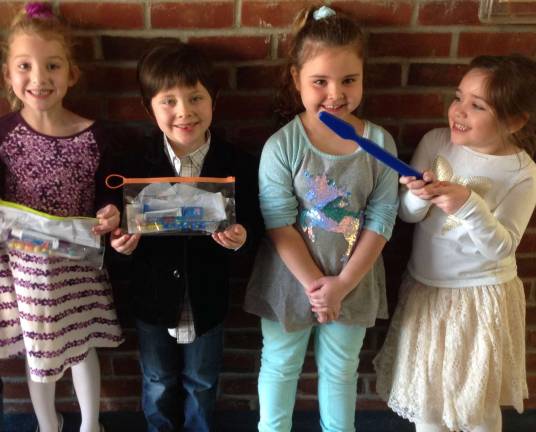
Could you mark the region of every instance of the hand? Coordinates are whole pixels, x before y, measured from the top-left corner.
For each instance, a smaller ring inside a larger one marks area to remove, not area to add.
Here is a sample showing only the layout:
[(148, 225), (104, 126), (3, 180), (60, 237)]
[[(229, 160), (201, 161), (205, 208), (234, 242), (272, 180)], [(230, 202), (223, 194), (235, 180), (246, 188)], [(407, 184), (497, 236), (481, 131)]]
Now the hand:
[(120, 218), (120, 213), (115, 205), (109, 204), (102, 208), (97, 212), (96, 216), (98, 220), (98, 224), (94, 226), (92, 230), (95, 235), (101, 235), (105, 234), (114, 230), (119, 226)]
[(306, 293), (312, 306), (311, 310), (317, 314), (319, 322), (324, 319), (331, 320), (337, 319), (340, 313), (342, 301), (347, 294), (352, 289), (343, 280), (340, 276), (325, 276), (312, 282), (306, 289)]
[(446, 182), (438, 182), (433, 185), (431, 189), (436, 196), (430, 201), (447, 214), (450, 215), (456, 213), (465, 203), (471, 194), (471, 190), (467, 187), (456, 183)]
[(136, 248), (141, 237), (141, 234), (131, 234), (123, 233), (121, 229), (119, 227), (112, 232), (110, 237), (111, 239), (110, 244), (118, 252), (126, 255), (130, 255)]
[(245, 242), (247, 237), (247, 233), (245, 228), (239, 224), (235, 224), (228, 227), (223, 231), (213, 233), (212, 238), (220, 245), (228, 249), (236, 250), (240, 248)]
[(429, 200), (434, 197), (433, 193), (432, 193), (430, 188), (436, 181), (435, 176), (432, 171), (424, 171), (422, 180), (419, 180), (412, 176), (401, 176), (398, 182), (405, 185), (411, 193), (424, 200)]

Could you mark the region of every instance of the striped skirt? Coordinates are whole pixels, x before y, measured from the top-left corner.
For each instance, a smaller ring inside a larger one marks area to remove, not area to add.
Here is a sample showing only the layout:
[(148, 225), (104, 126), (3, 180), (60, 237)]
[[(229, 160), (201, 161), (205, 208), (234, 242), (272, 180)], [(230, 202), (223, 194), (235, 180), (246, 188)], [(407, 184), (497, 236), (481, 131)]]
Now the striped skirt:
[(0, 248), (0, 359), (25, 354), (32, 380), (39, 382), (53, 382), (59, 379), (67, 368), (80, 362), (86, 357), (89, 349), (95, 347), (116, 347), (123, 341), (112, 298), (112, 292), (106, 273), (82, 261), (75, 261), (62, 258), (52, 258), (30, 253)]

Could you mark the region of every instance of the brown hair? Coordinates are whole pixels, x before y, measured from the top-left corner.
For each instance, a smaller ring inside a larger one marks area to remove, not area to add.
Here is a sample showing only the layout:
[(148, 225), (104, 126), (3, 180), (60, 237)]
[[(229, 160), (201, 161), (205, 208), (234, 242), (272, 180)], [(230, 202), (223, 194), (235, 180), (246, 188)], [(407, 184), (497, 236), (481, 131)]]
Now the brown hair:
[(536, 150), (536, 62), (519, 54), (513, 54), (505, 56), (480, 56), (473, 59), (469, 66), (469, 70), (476, 69), (482, 70), (488, 74), (485, 85), (488, 102), (494, 111), (499, 124), (506, 127), (509, 121), (516, 118), (527, 118), (525, 125), (519, 130), (511, 134), (506, 134), (508, 139), (519, 148), (523, 149), (533, 157)]
[(353, 46), (361, 59), (365, 58), (365, 38), (358, 24), (351, 16), (331, 8), (333, 14), (316, 19), (313, 14), (320, 8), (317, 6), (311, 6), (300, 11), (294, 20), (287, 55), (287, 62), (283, 71), (281, 84), (277, 97), (277, 112), (286, 122), (304, 109), (300, 96), (294, 85), (291, 73), (292, 66), (300, 71), (304, 64), (321, 50), (326, 47), (336, 47)]
[[(51, 3), (46, 3), (32, 2), (25, 5), (14, 17), (8, 30), (6, 38), (1, 42), (2, 64), (7, 64), (10, 46), (13, 40), (19, 33), (34, 34), (47, 39), (57, 39), (65, 49), (66, 57), (69, 63), (69, 68), (75, 67), (75, 62), (73, 53), (74, 49), (74, 40), (70, 29), (66, 23), (57, 15), (53, 12)], [(4, 81), (4, 87), (6, 88), (7, 98), (11, 108), (14, 111), (21, 109), (23, 105), (21, 101), (17, 98), (12, 89)]]
[(138, 63), (137, 72), (137, 77), (143, 104), (148, 113), (152, 116), (151, 99), (161, 91), (178, 85), (193, 87), (199, 82), (207, 89), (214, 104), (217, 92), (212, 65), (202, 52), (193, 46), (177, 41), (167, 41), (151, 48), (144, 54)]

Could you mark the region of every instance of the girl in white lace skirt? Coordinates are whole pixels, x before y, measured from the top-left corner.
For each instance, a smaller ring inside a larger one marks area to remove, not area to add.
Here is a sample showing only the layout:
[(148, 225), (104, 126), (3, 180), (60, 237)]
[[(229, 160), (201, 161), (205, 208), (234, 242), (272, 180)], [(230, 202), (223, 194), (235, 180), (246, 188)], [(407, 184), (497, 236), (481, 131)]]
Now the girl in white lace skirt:
[(448, 111), (449, 128), (433, 130), (424, 136), (411, 163), (424, 173), (424, 181), (402, 176), (400, 217), (407, 222), (416, 223), (412, 253), (395, 312), (384, 346), (374, 361), (378, 376), (377, 390), (395, 412), (415, 423), (417, 431), (453, 431), (498, 432), (502, 426), (500, 405), (511, 405), (520, 413), (523, 409), (523, 399), (528, 397), (525, 364), (525, 297), (522, 283), (517, 276), (515, 252), (533, 212), (536, 201), (536, 165), (532, 159), (536, 145), (536, 63), (520, 55), (500, 57), (482, 56), (474, 59), (456, 91), (456, 95)]

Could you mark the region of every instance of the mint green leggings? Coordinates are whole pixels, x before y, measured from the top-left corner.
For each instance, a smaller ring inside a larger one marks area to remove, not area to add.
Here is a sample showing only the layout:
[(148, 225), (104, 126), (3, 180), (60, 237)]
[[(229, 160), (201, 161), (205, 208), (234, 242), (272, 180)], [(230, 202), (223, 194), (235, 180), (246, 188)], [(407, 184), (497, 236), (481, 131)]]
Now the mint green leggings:
[(262, 319), (261, 323), (263, 339), (263, 345), (258, 385), (260, 412), (259, 432), (290, 432), (292, 424), (292, 418), (298, 379), (301, 372), (310, 335), (314, 332), (314, 350), (318, 373), (318, 397), (320, 409), (321, 427), (324, 432), (355, 432), (354, 424), (357, 393), (357, 370), (359, 362), (359, 354), (366, 331), (364, 327), (333, 322), (294, 332), (286, 332), (278, 322)]

